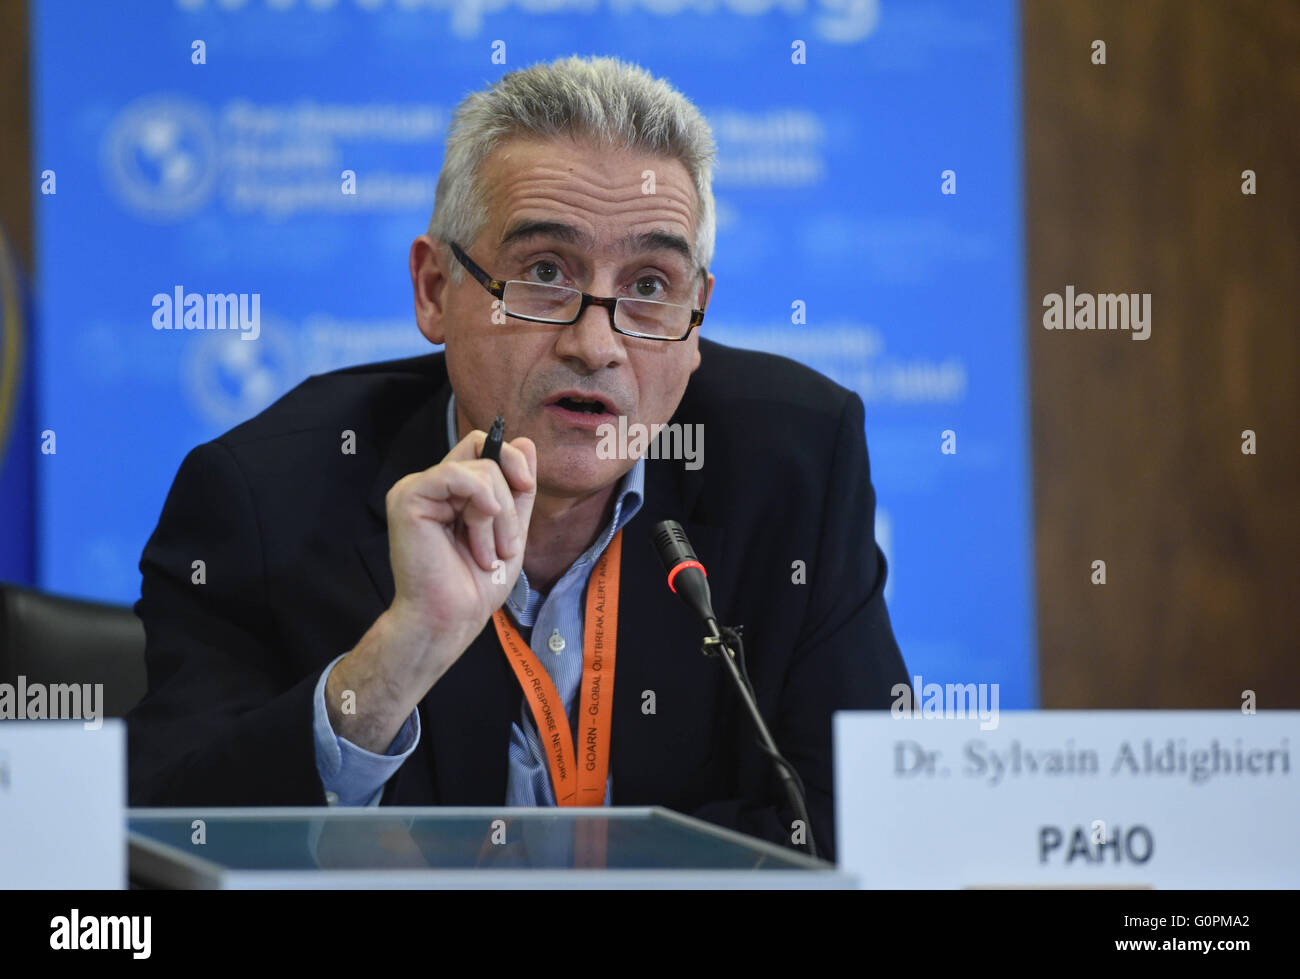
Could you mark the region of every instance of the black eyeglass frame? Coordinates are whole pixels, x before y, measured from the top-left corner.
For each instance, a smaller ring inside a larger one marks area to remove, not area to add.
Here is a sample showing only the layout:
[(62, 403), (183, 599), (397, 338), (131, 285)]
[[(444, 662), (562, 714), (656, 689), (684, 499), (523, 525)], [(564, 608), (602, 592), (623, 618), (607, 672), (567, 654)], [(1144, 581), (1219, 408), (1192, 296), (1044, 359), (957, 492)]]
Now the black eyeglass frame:
[[(516, 281), (530, 285), (549, 285), (545, 283), (527, 283), (522, 280), (499, 280), (490, 275), (472, 260), (457, 243), (447, 241), (452, 253), (465, 268), (484, 288), (501, 302), (506, 315), (527, 321), (555, 325), (570, 325), (580, 319), (590, 305), (599, 305), (607, 310), (612, 330), (620, 335), (663, 342), (682, 342), (688, 339), (693, 331), (703, 323), (704, 309), (691, 309), (691, 318), (684, 334), (679, 337), (662, 337), (620, 329), (615, 322), (616, 305), (623, 299), (639, 302), (658, 302), (654, 300), (639, 300), (632, 297), (597, 297), (577, 289), (570, 290), (581, 294), (581, 303), (574, 317), (567, 321), (550, 320), (513, 313), (504, 309), (504, 291), (508, 281)], [(701, 269), (702, 280), (707, 284), (707, 269)], [(661, 303), (666, 306), (678, 306), (679, 304)]]

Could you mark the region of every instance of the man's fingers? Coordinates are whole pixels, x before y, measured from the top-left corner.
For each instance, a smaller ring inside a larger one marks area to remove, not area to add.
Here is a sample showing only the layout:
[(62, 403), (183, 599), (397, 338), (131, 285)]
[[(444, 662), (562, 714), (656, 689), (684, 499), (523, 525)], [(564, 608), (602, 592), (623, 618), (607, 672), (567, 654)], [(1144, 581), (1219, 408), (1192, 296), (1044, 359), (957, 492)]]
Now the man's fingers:
[(484, 469), (464, 463), (441, 465), (417, 474), (409, 486), (409, 491), (415, 495), (437, 503), (450, 502), (459, 510), (459, 503), (472, 503), (485, 513), (493, 516), (501, 509), (492, 480)]
[[(536, 490), (536, 447), (527, 437), (520, 437), (510, 442), (503, 443), (499, 461), (476, 459), (462, 464), (474, 470), (490, 483), (501, 509), (493, 523), (495, 553), (507, 561), (523, 551), (527, 520), (531, 518), (532, 505)], [(522, 518), (518, 508), (527, 499), (527, 515)]]
[(503, 443), (500, 458), (501, 469), (511, 490), (516, 493), (533, 493), (536, 488), (536, 448), (532, 441), (526, 437), (521, 436), (509, 442)]
[(494, 562), (498, 559), (494, 527), (498, 520), (494, 515), (483, 511), (475, 502), (471, 502), (460, 515), (465, 528), (469, 547), (475, 561), (483, 571), (492, 571)]
[(495, 551), (503, 558), (510, 559), (522, 548), (517, 542), (519, 535), (519, 525), (516, 502), (501, 470), (495, 461), (481, 459), (464, 465), (476, 470), (491, 486), (500, 509), (493, 523), (495, 538)]
[(524, 436), (513, 440), (512, 451), (518, 452), (524, 461), (530, 477), (530, 488), (525, 491), (517, 492), (515, 497), (517, 517), (521, 531), (526, 537), (536, 497), (537, 452), (534, 443)]
[(478, 458), (488, 435), (483, 431), (475, 429), (458, 442), (444, 458), (444, 462), (450, 461), (455, 462), (467, 462)]
[(475, 563), (485, 571), (493, 571), (496, 561), (512, 559), (522, 552), (536, 492), (536, 448), (530, 439), (522, 436), (503, 444), (499, 463), (479, 458), (487, 435), (476, 429), (460, 441), (440, 463), (399, 483), (390, 494), (397, 493), (396, 503), (402, 498), (417, 499), (424, 503), (425, 514), (449, 526), (460, 524), (463, 531), (458, 534), (466, 544)]
[[(516, 493), (535, 491), (537, 463), (536, 448), (532, 440), (523, 435), (509, 441), (503, 442), (499, 459), (500, 468), (511, 490)], [(466, 435), (444, 458), (443, 462), (469, 462), (479, 459), (487, 436), (482, 430), (475, 430)]]

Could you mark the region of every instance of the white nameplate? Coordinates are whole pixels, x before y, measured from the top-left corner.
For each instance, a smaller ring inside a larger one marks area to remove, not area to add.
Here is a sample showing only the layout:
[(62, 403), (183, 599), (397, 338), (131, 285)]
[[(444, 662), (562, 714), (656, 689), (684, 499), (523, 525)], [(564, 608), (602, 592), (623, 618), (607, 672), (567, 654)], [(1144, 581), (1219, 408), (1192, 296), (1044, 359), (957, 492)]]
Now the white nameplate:
[(1236, 711), (1001, 711), (992, 725), (977, 718), (894, 717), (888, 712), (838, 712), (833, 719), (838, 863), (870, 888), (1038, 887), (1293, 888), (1300, 886), (1300, 773), (1292, 749), (1300, 746), (1300, 711), (1264, 711), (1249, 716)]
[(0, 889), (120, 889), (126, 887), (125, 778), (125, 728), (121, 720), (107, 719), (98, 727), (89, 727), (82, 721), (29, 720), (0, 722)]

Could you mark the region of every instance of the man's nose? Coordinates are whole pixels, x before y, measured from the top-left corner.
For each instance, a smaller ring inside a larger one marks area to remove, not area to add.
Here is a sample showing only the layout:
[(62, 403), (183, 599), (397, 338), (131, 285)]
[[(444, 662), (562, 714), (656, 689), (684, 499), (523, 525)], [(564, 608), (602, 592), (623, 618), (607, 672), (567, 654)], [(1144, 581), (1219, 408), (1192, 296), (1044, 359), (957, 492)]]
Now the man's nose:
[(590, 305), (576, 322), (563, 328), (557, 340), (556, 353), (576, 369), (581, 369), (586, 373), (593, 373), (603, 368), (616, 366), (625, 360), (626, 355), (621, 336), (611, 328), (610, 313), (605, 307)]

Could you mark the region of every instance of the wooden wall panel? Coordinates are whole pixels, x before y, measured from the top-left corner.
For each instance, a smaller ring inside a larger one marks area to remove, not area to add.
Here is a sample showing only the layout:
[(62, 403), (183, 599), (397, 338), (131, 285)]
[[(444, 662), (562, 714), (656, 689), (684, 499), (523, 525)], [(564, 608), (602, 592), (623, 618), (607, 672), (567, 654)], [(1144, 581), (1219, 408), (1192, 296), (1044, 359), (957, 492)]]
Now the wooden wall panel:
[(27, 0), (0, 1), (0, 226), (10, 237), (25, 272), (30, 275), (33, 254), (32, 192), (30, 157), (31, 137)]
[[(1027, 204), (1028, 294), (1041, 691), (1043, 707), (1232, 708), (1252, 688), (1261, 706), (1300, 708), (1300, 500), (1297, 377), (1300, 372), (1300, 4), (1289, 2), (1027, 0), (1022, 7)], [(1152, 332), (1145, 342), (1123, 333), (1054, 332), (1042, 328), (1042, 297), (1069, 284), (1082, 293), (1135, 292), (1152, 294)], [(1258, 195), (1242, 195), (1240, 173), (1249, 168), (1258, 174)], [(1240, 432), (1257, 432), (1258, 454), (1242, 455)], [(1091, 584), (1090, 564), (1106, 560), (1107, 584)], [(1092, 41), (1106, 41), (1106, 65), (1091, 64)]]

